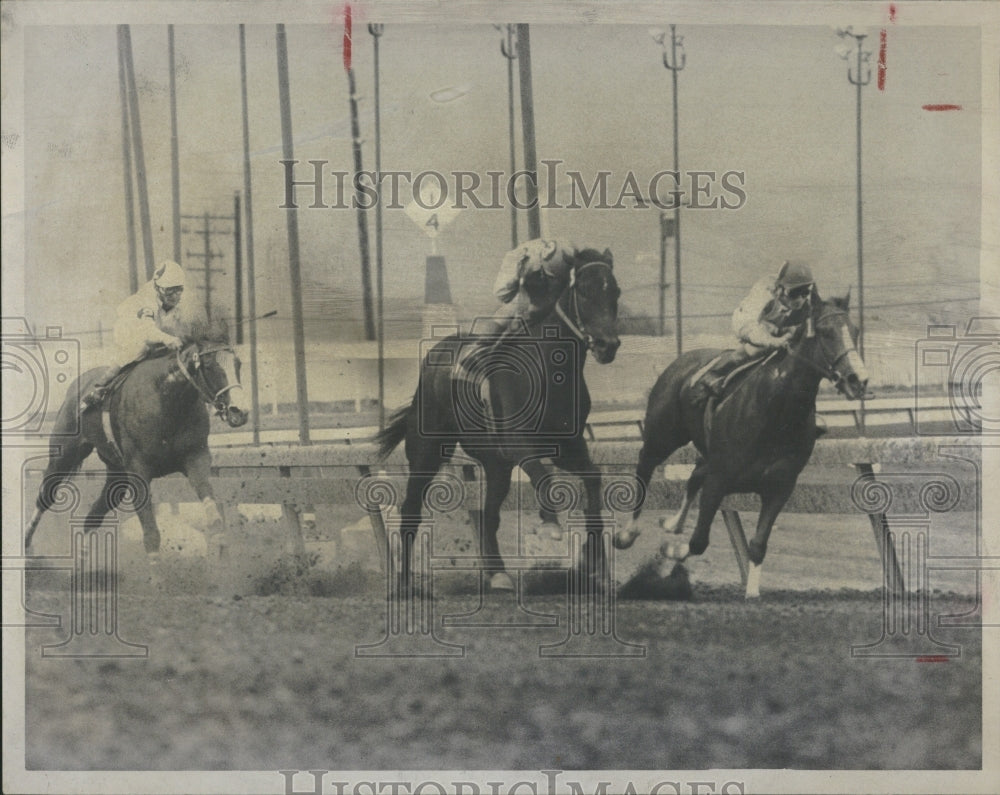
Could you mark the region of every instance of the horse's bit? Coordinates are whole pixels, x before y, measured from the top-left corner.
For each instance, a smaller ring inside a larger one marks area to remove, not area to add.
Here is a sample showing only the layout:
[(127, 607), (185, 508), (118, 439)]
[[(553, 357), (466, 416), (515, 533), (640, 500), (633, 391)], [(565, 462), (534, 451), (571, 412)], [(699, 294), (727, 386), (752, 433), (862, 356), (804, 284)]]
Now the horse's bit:
[[(857, 349), (853, 344), (850, 348), (845, 348), (832, 362), (826, 361), (825, 366), (821, 365), (806, 357), (798, 354), (791, 348), (787, 349), (788, 354), (793, 358), (805, 363), (817, 371), (825, 378), (831, 381), (836, 389), (846, 380), (836, 369), (839, 362)], [(848, 312), (841, 310), (833, 310), (822, 315), (813, 323), (816, 327), (826, 319), (837, 316), (847, 316)], [(821, 343), (820, 347), (826, 360), (826, 349)]]
[[(211, 404), (220, 418), (225, 419), (225, 414), (227, 407), (222, 401), (222, 397), (235, 388), (242, 386), (238, 381), (225, 386), (213, 395), (207, 387), (191, 376), (187, 366), (182, 357), (182, 351), (178, 350), (176, 355), (178, 368), (188, 381), (193, 385), (205, 402)], [(191, 362), (200, 373), (200, 360), (202, 356), (216, 353), (222, 351), (228, 351), (236, 355), (230, 346), (220, 346), (204, 350), (195, 350), (191, 357)]]

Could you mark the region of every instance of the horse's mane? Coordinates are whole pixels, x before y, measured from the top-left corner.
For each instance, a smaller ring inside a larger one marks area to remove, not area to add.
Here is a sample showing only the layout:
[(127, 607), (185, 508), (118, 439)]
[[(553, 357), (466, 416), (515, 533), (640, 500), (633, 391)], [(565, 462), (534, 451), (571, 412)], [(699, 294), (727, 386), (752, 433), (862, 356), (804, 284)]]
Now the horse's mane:
[(602, 262), (613, 267), (613, 258), (610, 249), (606, 249), (602, 252), (592, 248), (586, 248), (577, 252), (575, 257), (577, 266), (597, 261)]
[(185, 344), (203, 343), (230, 344), (229, 323), (223, 318), (217, 318), (210, 321), (203, 318), (199, 318), (188, 323), (182, 335)]

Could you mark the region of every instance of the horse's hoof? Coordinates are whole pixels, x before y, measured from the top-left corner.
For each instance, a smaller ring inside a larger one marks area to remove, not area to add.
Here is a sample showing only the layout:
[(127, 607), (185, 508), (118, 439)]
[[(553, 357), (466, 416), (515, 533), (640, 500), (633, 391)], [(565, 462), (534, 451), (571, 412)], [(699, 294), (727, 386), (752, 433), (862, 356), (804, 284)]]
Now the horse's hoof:
[(547, 534), (552, 540), (561, 540), (563, 537), (563, 529), (557, 522), (542, 522), (535, 531), (540, 535)]
[(514, 591), (515, 587), (512, 578), (505, 572), (496, 572), (489, 580), (490, 591)]
[(660, 548), (660, 555), (664, 558), (676, 561), (683, 561), (691, 554), (690, 547), (687, 542), (680, 543), (672, 541), (666, 541)]
[(640, 534), (639, 530), (632, 525), (623, 531), (617, 532), (613, 535), (612, 541), (615, 548), (620, 550), (624, 550), (631, 547)]
[(681, 532), (682, 528), (678, 521), (678, 517), (674, 516), (665, 516), (660, 519), (659, 523), (662, 530), (666, 533), (677, 534)]

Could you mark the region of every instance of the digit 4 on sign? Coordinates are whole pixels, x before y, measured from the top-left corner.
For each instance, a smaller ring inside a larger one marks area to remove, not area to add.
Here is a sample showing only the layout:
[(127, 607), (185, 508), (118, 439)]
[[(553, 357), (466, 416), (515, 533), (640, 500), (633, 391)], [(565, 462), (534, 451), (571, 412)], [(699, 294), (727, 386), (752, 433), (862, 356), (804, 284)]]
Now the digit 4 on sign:
[(428, 237), (433, 238), (459, 214), (460, 210), (450, 203), (446, 198), (442, 201), (440, 186), (432, 182), (425, 182), (420, 188), (419, 199), (415, 197), (405, 208), (405, 212), (417, 226), (421, 228)]

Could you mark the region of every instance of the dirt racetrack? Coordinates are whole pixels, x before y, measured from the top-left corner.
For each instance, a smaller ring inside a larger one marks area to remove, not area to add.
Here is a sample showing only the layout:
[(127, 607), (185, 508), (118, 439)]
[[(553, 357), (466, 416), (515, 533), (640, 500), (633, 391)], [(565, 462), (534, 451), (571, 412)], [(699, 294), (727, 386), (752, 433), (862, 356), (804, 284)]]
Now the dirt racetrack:
[[(537, 623), (533, 626), (442, 626), (442, 617), (475, 611), (479, 600), (475, 576), (467, 572), (439, 572), (432, 589), (434, 637), (462, 648), (461, 657), (357, 657), (356, 646), (377, 643), (387, 635), (383, 577), (359, 555), (349, 562), (351, 545), (366, 538), (345, 533), (339, 565), (324, 559), (322, 541), (311, 542), (312, 565), (300, 570), (280, 555), (281, 538), (270, 520), (260, 517), (233, 557), (240, 587), (217, 590), (203, 557), (184, 549), (185, 521), (160, 511), (165, 540), (160, 585), (151, 585), (134, 526), (123, 528), (118, 637), (148, 646), (148, 658), (73, 659), (41, 657), (40, 646), (60, 643), (69, 627), (68, 574), (47, 572), (28, 579), (28, 607), (62, 616), (63, 629), (28, 629), (26, 663), (26, 761), (28, 769), (72, 770), (485, 769), (664, 769), (761, 768), (837, 769), (978, 768), (981, 760), (981, 635), (977, 628), (937, 627), (937, 616), (972, 610), (973, 574), (930, 574), (930, 633), (893, 634), (875, 651), (909, 657), (852, 657), (851, 647), (878, 642), (882, 634), (883, 608), (877, 553), (864, 517), (782, 516), (772, 539), (760, 600), (745, 603), (721, 521), (704, 559), (690, 562), (694, 596), (685, 602), (618, 601), (613, 616), (618, 645), (603, 634), (601, 651), (642, 656), (580, 658), (548, 656), (569, 634), (565, 573), (525, 574), (527, 614), (510, 594), (490, 594), (472, 624)], [(660, 534), (650, 530), (618, 562), (622, 577), (648, 557)], [(970, 531), (970, 518), (955, 514), (934, 539), (938, 550)], [(456, 532), (455, 551), (468, 544)]]

